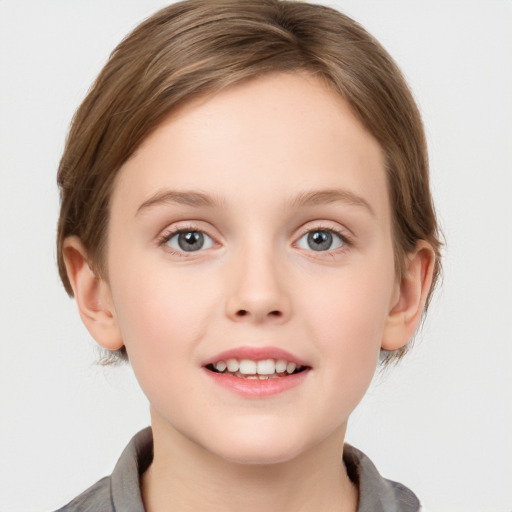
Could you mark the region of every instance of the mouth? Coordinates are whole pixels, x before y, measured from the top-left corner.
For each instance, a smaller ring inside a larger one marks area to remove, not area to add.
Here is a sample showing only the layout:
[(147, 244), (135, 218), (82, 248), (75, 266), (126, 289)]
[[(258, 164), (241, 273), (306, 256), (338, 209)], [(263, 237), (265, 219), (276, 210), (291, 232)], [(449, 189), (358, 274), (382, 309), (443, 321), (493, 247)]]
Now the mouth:
[(306, 379), (312, 368), (306, 361), (300, 359), (289, 352), (277, 347), (265, 347), (243, 346), (220, 353), (203, 362), (202, 368), (206, 375), (210, 377), (210, 381), (245, 398), (260, 399), (277, 395), (300, 386)]
[(264, 380), (285, 378), (305, 371), (310, 367), (285, 359), (274, 359), (270, 358), (264, 359), (249, 359), (227, 358), (206, 365), (205, 368), (209, 371), (215, 373), (247, 380)]

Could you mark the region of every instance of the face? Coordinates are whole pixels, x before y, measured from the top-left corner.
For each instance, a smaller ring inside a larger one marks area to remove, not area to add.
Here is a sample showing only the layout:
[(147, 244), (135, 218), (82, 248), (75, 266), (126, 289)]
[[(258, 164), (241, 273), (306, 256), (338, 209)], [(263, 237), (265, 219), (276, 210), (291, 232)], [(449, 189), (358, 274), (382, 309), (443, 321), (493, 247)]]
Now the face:
[(224, 459), (249, 463), (269, 463), (290, 460), (330, 439), (338, 444), (350, 414), (365, 393), (375, 369), (384, 329), (396, 295), (389, 201), (380, 146), (353, 115), (347, 103), (318, 80), (301, 74), (279, 74), (254, 80), (184, 106), (163, 122), (121, 169), (112, 195), (107, 257), (108, 283), (114, 314), (139, 383), (151, 403), (153, 422), (183, 441)]

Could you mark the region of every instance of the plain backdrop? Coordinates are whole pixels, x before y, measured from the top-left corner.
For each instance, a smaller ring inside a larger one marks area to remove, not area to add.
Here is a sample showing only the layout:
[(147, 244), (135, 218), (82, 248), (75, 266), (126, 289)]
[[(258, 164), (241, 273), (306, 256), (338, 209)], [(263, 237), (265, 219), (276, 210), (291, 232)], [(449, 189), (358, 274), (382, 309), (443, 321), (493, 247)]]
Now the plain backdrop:
[[(379, 377), (353, 415), (347, 439), (369, 455), (384, 476), (405, 483), (421, 497), (431, 512), (512, 512), (512, 197), (512, 1), (341, 0), (328, 2), (358, 20), (383, 43), (404, 70), (423, 114), (429, 141), (433, 191), (447, 243), (444, 253), (445, 278), (416, 346), (402, 364)], [(148, 405), (128, 368), (98, 368), (95, 348), (57, 277), (54, 241), (58, 204), (55, 174), (70, 119), (111, 50), (130, 29), (167, 2), (160, 0), (0, 0), (0, 512), (48, 511), (61, 506), (110, 471), (130, 437), (149, 422)]]

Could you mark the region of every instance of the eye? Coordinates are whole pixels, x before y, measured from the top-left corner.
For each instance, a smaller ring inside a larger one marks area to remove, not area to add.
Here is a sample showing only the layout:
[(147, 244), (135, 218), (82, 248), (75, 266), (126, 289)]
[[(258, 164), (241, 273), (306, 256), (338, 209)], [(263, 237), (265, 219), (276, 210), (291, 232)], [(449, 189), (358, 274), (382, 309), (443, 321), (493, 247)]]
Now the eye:
[(186, 229), (188, 230), (179, 230), (166, 236), (164, 242), (167, 246), (177, 251), (188, 252), (194, 252), (210, 248), (212, 247), (214, 243), (211, 237), (200, 231), (192, 230)]
[(321, 229), (317, 229), (307, 233), (300, 238), (297, 244), (300, 249), (307, 249), (319, 252), (320, 251), (330, 251), (341, 247), (347, 243), (345, 238), (340, 234), (332, 230)]

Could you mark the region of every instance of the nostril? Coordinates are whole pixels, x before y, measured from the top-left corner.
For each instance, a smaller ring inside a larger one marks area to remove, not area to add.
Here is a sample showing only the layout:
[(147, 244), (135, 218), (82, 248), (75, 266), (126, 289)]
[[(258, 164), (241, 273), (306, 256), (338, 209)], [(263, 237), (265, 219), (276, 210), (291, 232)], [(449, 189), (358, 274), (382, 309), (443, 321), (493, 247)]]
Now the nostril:
[[(282, 312), (277, 310), (273, 310), (268, 313), (268, 316), (279, 317), (283, 316), (282, 315)], [(249, 314), (250, 313), (246, 310), (242, 310), (244, 309), (237, 311), (237, 316), (242, 317), (243, 317)]]

